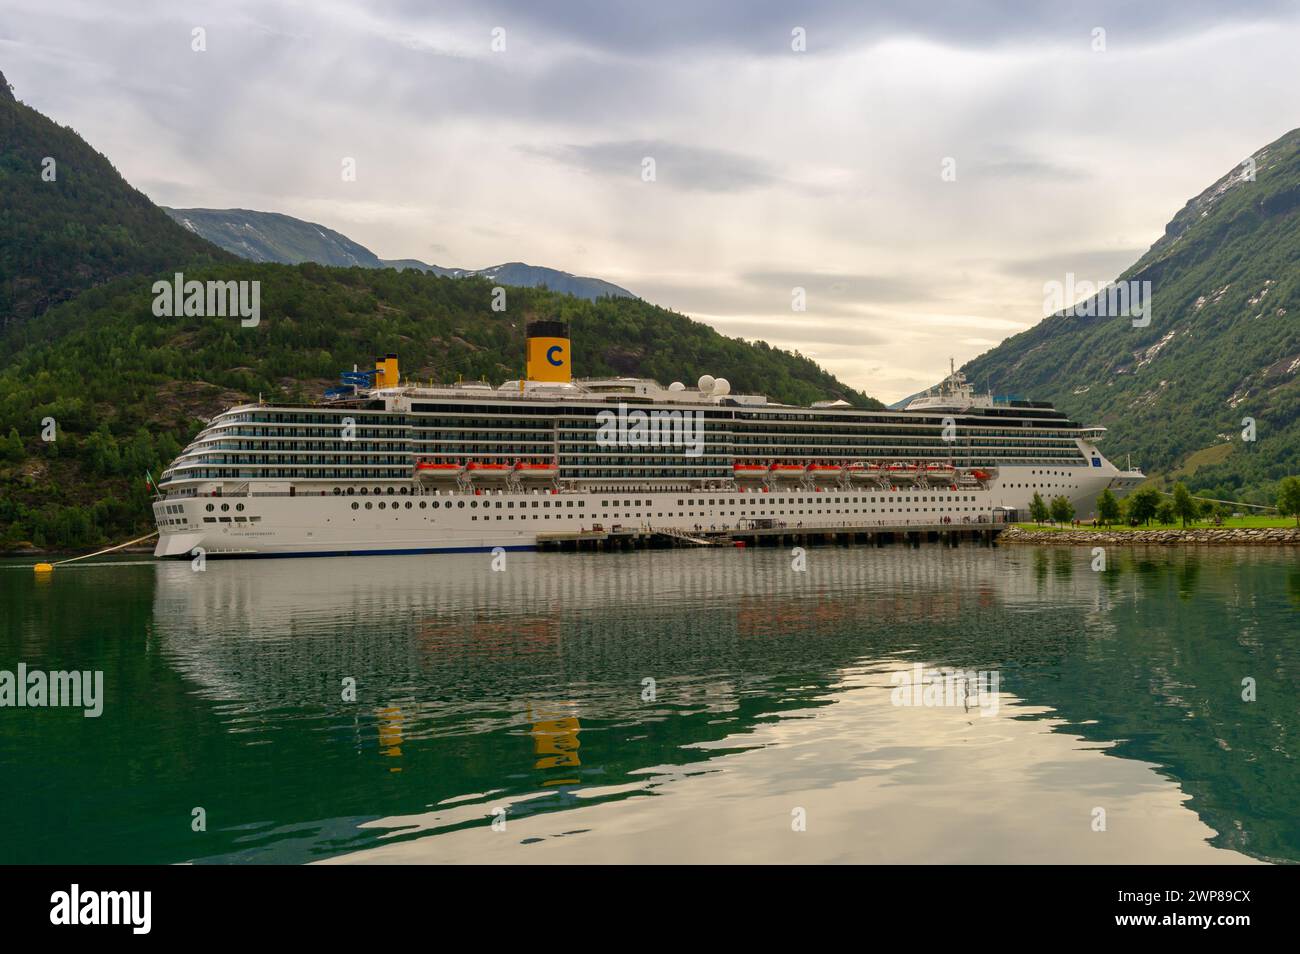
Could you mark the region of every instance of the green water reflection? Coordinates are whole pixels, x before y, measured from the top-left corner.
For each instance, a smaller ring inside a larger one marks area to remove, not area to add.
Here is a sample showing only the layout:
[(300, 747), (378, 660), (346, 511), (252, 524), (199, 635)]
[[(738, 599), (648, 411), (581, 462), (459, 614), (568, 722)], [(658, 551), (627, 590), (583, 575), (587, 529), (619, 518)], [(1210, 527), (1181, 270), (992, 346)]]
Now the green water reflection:
[[(555, 828), (618, 853), (620, 820), (650, 825), (661, 805), (714, 805), (709, 775), (726, 775), (731, 798), (759, 800), (774, 791), (843, 790), (818, 809), (842, 834), (824, 860), (877, 859), (884, 834), (854, 846), (873, 799), (902, 790), (919, 825), (947, 810), (948, 799), (996, 763), (993, 779), (1028, 806), (1044, 804), (1081, 785), (1052, 776), (1038, 741), (1044, 732), (1078, 778), (1108, 779), (1116, 799), (1168, 797), (1175, 816), (1162, 843), (1181, 850), (1212, 846), (1258, 860), (1300, 861), (1300, 778), (1295, 759), (1300, 570), (1291, 551), (1140, 551), (1110, 554), (1106, 571), (1093, 572), (1088, 550), (899, 548), (810, 550), (807, 572), (794, 572), (785, 553), (668, 551), (614, 556), (510, 555), (507, 572), (493, 572), (486, 556), (210, 562), (202, 574), (181, 563), (130, 562), (58, 570), (44, 582), (25, 570), (0, 566), (0, 668), (103, 669), (107, 688), (104, 715), (88, 720), (75, 710), (0, 709), (0, 860), (16, 862), (312, 861), (400, 843), (419, 860), (439, 860), (439, 846), (492, 823), (491, 807), (508, 803), (511, 825)], [(913, 663), (1001, 671), (1000, 744), (981, 752), (972, 735), (955, 745), (938, 723), (856, 703), (883, 699), (883, 673)], [(1074, 843), (1046, 817), (1030, 835), (1074, 861)], [(706, 832), (690, 849), (724, 861), (736, 845)], [(788, 728), (847, 742), (804, 749), (785, 739)], [(901, 843), (883, 852), (891, 860), (932, 860)], [(1118, 837), (1106, 844), (1112, 860), (1161, 860), (1130, 855)], [(926, 763), (951, 773), (951, 785), (915, 774)], [(1151, 765), (1139, 784), (1115, 760)], [(207, 832), (190, 829), (195, 807), (207, 812)], [(1244, 679), (1255, 680), (1256, 702), (1242, 701)], [(878, 789), (851, 788), (869, 774)], [(1004, 860), (1028, 858), (1012, 845)]]

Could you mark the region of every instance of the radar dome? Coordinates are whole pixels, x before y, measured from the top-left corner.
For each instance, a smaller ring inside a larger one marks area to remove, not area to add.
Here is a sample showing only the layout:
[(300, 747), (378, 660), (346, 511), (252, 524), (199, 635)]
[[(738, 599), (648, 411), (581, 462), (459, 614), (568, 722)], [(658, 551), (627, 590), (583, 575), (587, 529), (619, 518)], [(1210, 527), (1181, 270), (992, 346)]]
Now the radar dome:
[(730, 385), (726, 378), (717, 378), (712, 391), (713, 396), (724, 396), (730, 393)]
[(671, 392), (679, 392), (685, 390), (685, 385), (679, 381), (674, 381), (669, 385), (668, 390)]
[(711, 393), (715, 385), (715, 378), (711, 375), (705, 374), (698, 379), (697, 386), (699, 390), (702, 394), (707, 394)]

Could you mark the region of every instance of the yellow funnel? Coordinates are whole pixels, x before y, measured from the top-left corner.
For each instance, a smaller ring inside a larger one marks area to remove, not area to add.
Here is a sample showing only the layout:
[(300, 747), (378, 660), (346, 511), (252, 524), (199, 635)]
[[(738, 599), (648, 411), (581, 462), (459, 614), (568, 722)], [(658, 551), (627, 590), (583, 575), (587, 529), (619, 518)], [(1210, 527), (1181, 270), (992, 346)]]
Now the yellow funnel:
[(555, 320), (537, 320), (529, 323), (526, 328), (527, 345), (526, 358), (526, 376), (529, 381), (552, 382), (568, 382), (572, 380), (569, 330), (566, 322)]

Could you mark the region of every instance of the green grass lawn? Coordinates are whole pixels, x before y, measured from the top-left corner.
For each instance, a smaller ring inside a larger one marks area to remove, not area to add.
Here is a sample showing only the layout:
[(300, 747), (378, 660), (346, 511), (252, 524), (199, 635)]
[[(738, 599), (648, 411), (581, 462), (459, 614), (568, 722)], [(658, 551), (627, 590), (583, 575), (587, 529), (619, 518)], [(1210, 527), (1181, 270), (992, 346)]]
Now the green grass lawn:
[[(1220, 527), (1224, 529), (1241, 528), (1296, 528), (1296, 520), (1292, 517), (1268, 516), (1245, 516), (1240, 518), (1225, 518)], [(1163, 525), (1153, 521), (1149, 526), (1134, 527), (1117, 524), (1110, 527), (1097, 527), (1086, 524), (1076, 529), (1088, 530), (1101, 529), (1117, 531), (1131, 531), (1173, 529), (1182, 529), (1180, 521), (1170, 525)], [(1067, 525), (1054, 526), (1047, 524), (1040, 525), (1032, 522), (1021, 522), (1015, 524), (1019, 529), (1043, 532), (1063, 532), (1075, 529)], [(1216, 529), (1215, 525), (1208, 521), (1198, 521), (1190, 525), (1187, 529)]]

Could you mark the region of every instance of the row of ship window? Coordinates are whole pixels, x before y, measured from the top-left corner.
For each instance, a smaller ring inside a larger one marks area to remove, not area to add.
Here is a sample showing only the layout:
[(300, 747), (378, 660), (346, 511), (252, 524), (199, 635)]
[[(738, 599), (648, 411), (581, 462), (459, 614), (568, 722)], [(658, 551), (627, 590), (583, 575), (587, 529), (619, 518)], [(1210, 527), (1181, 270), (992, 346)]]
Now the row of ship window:
[[(516, 501), (465, 499), (449, 498), (445, 500), (423, 499), (417, 503), (409, 500), (404, 503), (395, 500), (391, 505), (394, 510), (403, 507), (409, 510), (416, 506), (420, 509), (458, 508), (465, 509), (490, 508), (512, 510), (516, 508)], [(877, 504), (877, 497), (855, 497), (792, 498), (773, 503), (769, 506), (787, 506), (817, 504)], [(956, 497), (925, 496), (881, 497), (879, 503), (920, 503), (925, 502), (950, 504), (955, 503), (974, 503), (974, 495), (964, 495)], [(518, 500), (519, 509), (550, 509), (553, 502), (555, 509), (585, 509), (585, 501)], [(677, 507), (728, 506), (728, 501), (715, 498), (677, 499)], [(654, 503), (649, 500), (622, 500), (622, 508), (653, 507)], [(377, 505), (372, 501), (361, 502), (353, 501), (350, 509), (373, 509)], [(605, 510), (619, 507), (619, 500), (602, 500), (599, 507)], [(389, 508), (389, 504), (379, 500), (377, 507), (381, 510)], [(972, 509), (947, 506), (940, 509)], [(229, 510), (229, 505), (222, 504), (222, 510)], [(244, 505), (238, 503), (237, 509), (242, 510)], [(209, 504), (207, 509), (212, 511), (213, 505)], [(764, 508), (761, 513), (770, 512)], [(896, 512), (891, 508), (888, 512)], [(817, 513), (824, 512), (820, 508)]]
[[(524, 448), (549, 447), (554, 443), (566, 447), (598, 444), (598, 438), (590, 434), (560, 433), (557, 442), (550, 435), (536, 436), (518, 432), (483, 433), (479, 432), (456, 432), (431, 435), (382, 432), (358, 427), (352, 440), (341, 437), (339, 429), (312, 429), (293, 434), (240, 430), (200, 435), (196, 442), (207, 440), (221, 441), (240, 438), (266, 438), (258, 441), (236, 441), (236, 449), (254, 449), (312, 441), (332, 447), (358, 442), (405, 447), (409, 444), (455, 445), (466, 451), (498, 449), (505, 445), (517, 444)], [(986, 434), (964, 431), (956, 441), (916, 434), (878, 434), (860, 437), (836, 434), (834, 444), (827, 444), (825, 436), (792, 441), (786, 435), (726, 435), (727, 440), (709, 441), (710, 433), (706, 431), (703, 437), (704, 443), (739, 447), (751, 452), (766, 449), (778, 454), (785, 447), (792, 453), (824, 453), (830, 448), (864, 448), (905, 449), (911, 447), (949, 448), (955, 446), (978, 446), (1021, 445), (1071, 448), (1075, 447), (1072, 435), (1059, 433), (1011, 434)]]
[[(343, 427), (353, 426), (358, 439), (434, 440), (503, 442), (512, 440), (533, 443), (558, 438), (562, 443), (591, 441), (601, 425), (594, 421), (583, 427), (550, 426), (522, 429), (516, 424), (479, 430), (471, 422), (463, 422), (458, 426), (423, 426), (394, 428), (376, 425), (364, 418), (354, 418), (350, 426), (341, 420), (324, 425), (271, 427), (215, 426), (204, 430), (198, 437), (290, 437), (328, 439), (336, 438)], [(958, 425), (959, 441), (987, 442), (991, 439), (1073, 441), (1077, 435), (1071, 431), (1019, 428), (996, 428)], [(753, 428), (734, 429), (706, 422), (701, 429), (704, 434), (747, 446), (763, 445), (797, 436), (805, 438), (798, 446), (819, 447), (826, 435), (792, 435), (784, 431), (757, 431)], [(877, 446), (881, 440), (903, 437), (914, 440), (948, 444), (937, 433), (931, 438), (915, 429), (863, 425), (864, 434), (840, 433), (832, 435), (848, 446)], [(930, 422), (929, 427), (937, 432), (942, 428), (938, 422)]]
[[(278, 467), (273, 464), (252, 464), (245, 461), (233, 467), (200, 467), (200, 460), (192, 464), (178, 463), (166, 473), (166, 477), (193, 480), (248, 480), (258, 478), (265, 480), (281, 480), (294, 477), (322, 480), (349, 480), (353, 478), (377, 477), (381, 480), (407, 480), (411, 475), (409, 460), (375, 460), (361, 468), (340, 468), (324, 463), (292, 468)], [(563, 465), (574, 468), (562, 476), (576, 480), (587, 478), (652, 477), (731, 477), (731, 468), (707, 464), (679, 467), (652, 464), (648, 467), (628, 468), (615, 463), (597, 464), (577, 464), (565, 458)], [(986, 458), (963, 459), (958, 461), (960, 467), (993, 467), (1012, 459), (1019, 464), (1083, 464), (1082, 460), (1045, 459), (1015, 454), (1001, 454), (996, 459)]]
[[(418, 509), (437, 509), (441, 507), (450, 509), (454, 506), (460, 509), (466, 508), (477, 509), (480, 505), (485, 509), (492, 508), (494, 501), (471, 499), (446, 499), (445, 501), (424, 499), (418, 502)], [(548, 500), (540, 500), (528, 501), (518, 501), (520, 510), (529, 508), (551, 509), (552, 502)], [(585, 507), (585, 501), (554, 501), (555, 509), (576, 507), (580, 509)], [(371, 501), (362, 503), (353, 501), (350, 509), (357, 510), (363, 506), (368, 510), (373, 509), (377, 505)], [(399, 501), (391, 502), (392, 510), (403, 506), (408, 510), (417, 505), (412, 501), (406, 501), (404, 505)], [(515, 501), (498, 501), (494, 502), (496, 508), (501, 509), (504, 505), (506, 509), (515, 509)], [(381, 510), (387, 509), (390, 505), (381, 500), (376, 507)]]
[[(971, 513), (988, 512), (984, 507), (883, 507), (869, 511), (864, 508), (845, 509), (804, 509), (788, 511), (773, 509), (756, 509), (740, 512), (741, 517), (790, 516), (813, 516), (817, 513), (840, 513), (844, 515), (851, 513)], [(714, 519), (727, 516), (737, 517), (736, 511), (694, 511), (674, 513), (654, 513), (639, 511), (635, 513), (601, 513), (601, 519), (628, 519), (644, 517), (710, 517)], [(521, 516), (520, 520), (538, 520), (537, 516)], [(541, 519), (550, 520), (550, 513), (546, 513)], [(478, 520), (478, 516), (471, 516), (470, 520)], [(508, 520), (516, 519), (511, 515), (507, 515)], [(499, 512), (496, 520), (503, 519)], [(492, 520), (486, 515), (483, 520)]]
[[(303, 426), (319, 426), (323, 423), (340, 423), (344, 417), (353, 417), (359, 425), (392, 427), (529, 428), (543, 429), (599, 423), (594, 415), (603, 409), (587, 408), (553, 410), (539, 419), (518, 418), (503, 420), (499, 410), (495, 408), (491, 417), (451, 416), (447, 417), (411, 416), (400, 414), (380, 414), (352, 409), (336, 412), (324, 421), (319, 413), (303, 412), (270, 413), (260, 412), (243, 412), (222, 417), (217, 425), (229, 423), (276, 424)], [(706, 427), (746, 429), (775, 425), (804, 428), (813, 425), (832, 427), (861, 426), (883, 429), (907, 429), (942, 426), (932, 417), (896, 417), (852, 418), (791, 414), (739, 414), (735, 416), (705, 408), (675, 408), (675, 410), (702, 414)], [(964, 418), (957, 426), (990, 429), (1004, 422), (999, 420)], [(1066, 421), (1063, 415), (1016, 414), (1009, 417), (1035, 421)], [(634, 407), (629, 410), (644, 410), (648, 412), (672, 413), (670, 409)]]
[[(662, 469), (668, 464), (655, 464), (654, 460), (663, 459), (694, 469), (705, 468), (725, 469), (729, 459), (724, 455), (709, 455), (682, 460), (681, 454), (635, 455), (563, 456), (564, 467), (616, 467), (627, 464), (640, 464)], [(342, 464), (362, 465), (372, 467), (388, 464), (409, 465), (408, 455), (359, 454), (348, 456), (347, 460), (331, 459), (315, 464), (303, 464), (291, 473), (275, 472), (259, 476), (286, 477), (307, 477), (304, 467), (319, 468)], [(236, 468), (267, 468), (279, 464), (298, 464), (297, 454), (265, 455), (260, 461), (241, 459), (229, 460), (226, 455), (196, 455), (191, 464), (178, 461), (177, 467), (194, 467), (201, 464), (229, 465)], [(957, 455), (964, 465), (971, 460), (980, 467), (996, 467), (998, 460), (1016, 460), (1023, 464), (1038, 460), (1048, 463), (1039, 452), (1048, 449), (1035, 447), (1035, 451), (1009, 450), (998, 452), (995, 458), (974, 460), (965, 455)], [(1059, 458), (1053, 462), (1082, 466), (1087, 462), (1071, 454), (1069, 458)], [(510, 458), (511, 454), (498, 449), (483, 454)], [(239, 477), (254, 477), (260, 474), (242, 473)], [(910, 456), (901, 452), (896, 456)]]
[[(818, 504), (865, 503), (876, 504), (876, 496), (835, 496), (820, 498), (807, 497), (789, 498), (773, 498), (782, 506)], [(948, 496), (924, 496), (904, 495), (895, 497), (881, 495), (879, 502), (919, 503), (924, 502), (974, 502), (974, 495)], [(677, 498), (676, 507), (727, 506), (730, 501), (724, 498), (702, 498)], [(479, 507), (480, 500), (449, 498), (445, 500), (420, 501), (421, 509), (430, 503), (435, 510), (440, 506)], [(650, 500), (625, 500), (622, 501), (622, 508), (651, 507), (655, 504)], [(553, 502), (549, 500), (519, 501), (520, 507), (549, 508)], [(555, 507), (585, 508), (585, 500), (554, 501)], [(229, 502), (219, 504), (209, 503), (205, 504), (205, 510), (211, 513), (218, 509), (227, 513), (233, 508)], [(484, 508), (491, 506), (514, 508), (515, 501), (494, 501), (482, 500)], [(407, 495), (412, 492), (406, 487), (388, 486), (388, 495)], [(619, 500), (600, 500), (599, 506), (603, 509), (619, 506)], [(354, 490), (363, 496), (370, 493), (370, 488), (347, 488), (346, 495), (354, 495)], [(167, 505), (163, 510), (168, 514), (184, 512), (180, 505)], [(246, 509), (244, 503), (234, 503), (234, 510), (241, 513)], [(346, 493), (342, 488), (333, 488), (334, 496)], [(384, 493), (383, 488), (375, 487), (373, 493), (380, 496)], [(411, 503), (407, 502), (406, 507), (410, 509)]]

